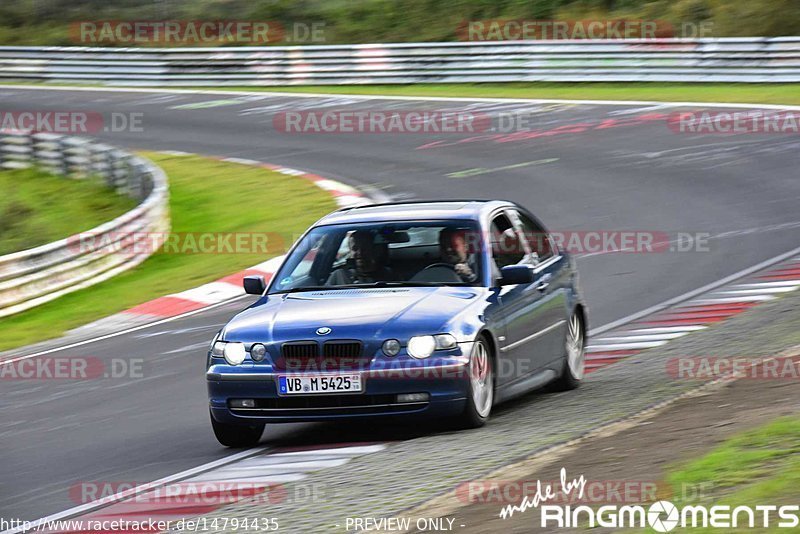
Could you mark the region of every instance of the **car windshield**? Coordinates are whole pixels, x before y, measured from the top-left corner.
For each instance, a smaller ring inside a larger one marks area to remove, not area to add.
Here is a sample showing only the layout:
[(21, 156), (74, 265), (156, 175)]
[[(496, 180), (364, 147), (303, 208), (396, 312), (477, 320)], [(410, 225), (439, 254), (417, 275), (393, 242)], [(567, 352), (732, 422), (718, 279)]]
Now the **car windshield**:
[(295, 248), (277, 275), (270, 292), (274, 293), (320, 289), (363, 287), (447, 285), (480, 285), (481, 277), (480, 233), (476, 224), (470, 221), (452, 220), (453, 221), (390, 222), (321, 226), (312, 229)]

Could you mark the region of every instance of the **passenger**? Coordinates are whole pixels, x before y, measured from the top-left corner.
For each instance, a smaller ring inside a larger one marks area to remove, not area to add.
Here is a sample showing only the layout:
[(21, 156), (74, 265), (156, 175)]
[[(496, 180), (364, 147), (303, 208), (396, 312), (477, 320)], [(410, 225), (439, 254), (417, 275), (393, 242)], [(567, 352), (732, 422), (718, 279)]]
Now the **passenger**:
[(363, 230), (353, 232), (349, 238), (349, 257), (345, 266), (332, 272), (325, 285), (367, 284), (383, 281), (394, 281), (394, 276), (392, 272), (385, 264), (385, 256), (374, 242), (374, 235), (368, 231)]

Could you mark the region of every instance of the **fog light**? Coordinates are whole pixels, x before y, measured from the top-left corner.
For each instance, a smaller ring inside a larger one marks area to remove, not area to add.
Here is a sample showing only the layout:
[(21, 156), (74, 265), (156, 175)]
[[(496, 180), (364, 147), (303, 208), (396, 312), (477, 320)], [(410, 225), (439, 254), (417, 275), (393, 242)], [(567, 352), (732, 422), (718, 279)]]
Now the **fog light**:
[(259, 362), (263, 360), (265, 356), (266, 352), (266, 347), (262, 344), (258, 343), (253, 345), (252, 344), (250, 351), (251, 357), (254, 361)]
[(230, 401), (230, 408), (255, 408), (255, 399), (234, 399)]
[(427, 402), (429, 399), (429, 393), (412, 393), (410, 394), (401, 394), (397, 395), (397, 403), (408, 403)]
[(389, 339), (384, 342), (382, 346), (382, 350), (386, 356), (393, 357), (397, 355), (400, 352), (401, 346), (399, 341), (395, 339)]

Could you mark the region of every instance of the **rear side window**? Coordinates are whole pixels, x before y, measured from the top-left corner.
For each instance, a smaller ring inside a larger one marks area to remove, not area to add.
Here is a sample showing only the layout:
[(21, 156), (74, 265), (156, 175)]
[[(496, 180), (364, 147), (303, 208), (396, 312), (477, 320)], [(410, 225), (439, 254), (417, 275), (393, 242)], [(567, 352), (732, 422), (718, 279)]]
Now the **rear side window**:
[(492, 252), (492, 256), (498, 269), (511, 265), (519, 264), (525, 256), (525, 250), (513, 225), (505, 214), (499, 214), (493, 219), (491, 224), (490, 233)]
[(532, 253), (536, 255), (533, 263), (541, 262), (553, 256), (554, 254), (552, 243), (549, 234), (545, 231), (543, 227), (521, 212), (516, 212), (520, 221), (523, 237)]

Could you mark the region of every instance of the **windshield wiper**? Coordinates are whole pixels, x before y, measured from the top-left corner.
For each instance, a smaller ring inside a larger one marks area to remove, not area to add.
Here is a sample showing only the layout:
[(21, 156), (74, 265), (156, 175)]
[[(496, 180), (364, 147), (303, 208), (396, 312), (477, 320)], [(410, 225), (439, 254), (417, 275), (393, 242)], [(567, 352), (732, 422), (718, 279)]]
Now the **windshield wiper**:
[(345, 289), (349, 289), (369, 287), (376, 287), (376, 284), (380, 284), (383, 282), (375, 282), (377, 283), (355, 284), (332, 285), (314, 286), (300, 286), (291, 288), (284, 290), (275, 291), (274, 294), (291, 293), (309, 291), (334, 290)]
[(325, 290), (337, 287), (338, 286), (299, 286), (283, 290), (275, 291), (274, 294), (288, 293), (301, 292), (306, 291)]
[(456, 286), (468, 286), (469, 284), (465, 282), (457, 283), (435, 282), (427, 282), (421, 281), (417, 282), (409, 281), (378, 281), (369, 283), (320, 286), (300, 286), (284, 290), (276, 291), (272, 294), (291, 293), (309, 291), (335, 290), (346, 289), (370, 288), (391, 287), (433, 287)]
[(432, 287), (455, 286), (469, 285), (467, 283), (461, 282), (457, 283), (445, 282), (436, 282), (414, 281), (388, 281), (384, 282), (376, 282), (369, 285), (372, 287)]

